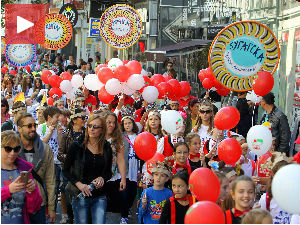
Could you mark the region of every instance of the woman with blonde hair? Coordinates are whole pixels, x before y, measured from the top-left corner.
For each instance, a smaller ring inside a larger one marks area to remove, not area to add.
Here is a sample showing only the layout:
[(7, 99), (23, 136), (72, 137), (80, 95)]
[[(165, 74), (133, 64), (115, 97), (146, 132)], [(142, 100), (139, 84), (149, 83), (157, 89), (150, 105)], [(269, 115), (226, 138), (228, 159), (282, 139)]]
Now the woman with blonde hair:
[[(92, 115), (87, 122), (87, 128), (85, 132), (84, 140), (79, 140), (72, 143), (68, 150), (63, 169), (63, 175), (67, 178), (68, 182), (66, 189), (72, 199), (72, 205), (75, 223), (85, 224), (89, 223), (104, 224), (106, 219), (106, 209), (107, 201), (104, 189), (104, 184), (112, 177), (112, 150), (110, 144), (105, 140), (106, 132), (105, 119), (97, 115)], [(92, 221), (89, 220), (90, 216)], [(81, 193), (81, 196), (77, 196)]]

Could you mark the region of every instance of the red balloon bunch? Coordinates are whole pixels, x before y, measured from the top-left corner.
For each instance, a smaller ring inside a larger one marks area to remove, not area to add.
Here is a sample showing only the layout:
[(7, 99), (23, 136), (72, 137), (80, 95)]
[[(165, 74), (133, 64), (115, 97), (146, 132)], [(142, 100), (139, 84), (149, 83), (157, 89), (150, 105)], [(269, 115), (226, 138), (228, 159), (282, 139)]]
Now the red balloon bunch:
[(253, 89), (256, 95), (263, 96), (269, 93), (272, 89), (274, 85), (274, 78), (270, 72), (266, 71), (261, 71), (257, 73), (257, 78), (254, 80), (253, 85)]
[(216, 202), (218, 199), (220, 191), (220, 183), (216, 175), (210, 169), (206, 168), (198, 168), (191, 173), (189, 180), (189, 186), (190, 190), (195, 197), (196, 197), (198, 201), (209, 201)]
[(139, 158), (145, 161), (149, 160), (150, 159), (155, 155), (157, 147), (157, 142), (153, 134), (146, 132), (142, 132), (144, 133), (140, 133), (136, 138), (134, 142), (134, 148), (136, 153)]
[(113, 71), (109, 68), (108, 67), (104, 67), (99, 69), (97, 74), (100, 81), (104, 84), (106, 84), (106, 83), (109, 79), (116, 78)]
[(109, 92), (108, 94), (105, 88), (105, 86), (103, 86), (98, 92), (98, 96), (99, 100), (105, 104), (108, 104), (112, 102), (114, 98), (114, 95), (110, 95)]
[(242, 153), (242, 149), (240, 144), (236, 139), (232, 138), (227, 138), (220, 143), (218, 147), (218, 157), (227, 164), (235, 164), (240, 158)]
[(56, 96), (61, 97), (62, 96), (62, 92), (60, 88), (56, 87), (54, 87), (50, 89), (49, 92), (49, 96), (52, 97), (54, 96), (52, 95), (58, 95)]
[(44, 70), (43, 72), (42, 70), (42, 73), (41, 77), (42, 81), (46, 84), (49, 84), (48, 78), (53, 74), (48, 70)]
[(217, 113), (214, 119), (214, 125), (217, 129), (222, 130), (229, 130), (235, 127), (238, 123), (240, 119), (240, 114), (236, 107), (231, 106), (227, 106), (220, 109)]
[(48, 79), (49, 84), (54, 88), (59, 88), (60, 86), (60, 82), (61, 84), (62, 80), (58, 75), (51, 75)]
[(135, 60), (131, 60), (133, 61), (129, 61), (126, 65), (126, 67), (128, 67), (130, 75), (131, 74), (141, 74), (142, 68), (141, 64), (137, 61)]
[(131, 74), (132, 76), (132, 74), (129, 68), (125, 65), (122, 65), (118, 66), (114, 71), (114, 75), (115, 73), (117, 78), (120, 82), (124, 82), (127, 81), (130, 76)]
[(4, 67), (1, 68), (1, 71), (4, 75), (8, 70), (8, 68), (4, 66)]
[(62, 79), (63, 80), (67, 80), (71, 81), (72, 77), (72, 75), (68, 72), (64, 72), (60, 74), (60, 76)]

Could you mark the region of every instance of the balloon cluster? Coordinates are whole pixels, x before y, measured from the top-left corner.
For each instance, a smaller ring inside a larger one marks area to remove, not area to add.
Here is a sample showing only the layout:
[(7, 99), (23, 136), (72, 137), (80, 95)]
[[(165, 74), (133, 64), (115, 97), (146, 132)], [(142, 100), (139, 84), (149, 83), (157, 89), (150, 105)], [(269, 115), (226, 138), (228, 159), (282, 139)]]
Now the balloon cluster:
[(209, 68), (203, 69), (199, 71), (198, 76), (201, 82), (202, 82), (202, 86), (206, 89), (211, 89), (214, 87), (219, 95), (224, 96), (228, 95), (230, 92), (230, 90), (222, 86), (218, 81), (213, 74), (212, 70), (211, 70), (209, 66)]

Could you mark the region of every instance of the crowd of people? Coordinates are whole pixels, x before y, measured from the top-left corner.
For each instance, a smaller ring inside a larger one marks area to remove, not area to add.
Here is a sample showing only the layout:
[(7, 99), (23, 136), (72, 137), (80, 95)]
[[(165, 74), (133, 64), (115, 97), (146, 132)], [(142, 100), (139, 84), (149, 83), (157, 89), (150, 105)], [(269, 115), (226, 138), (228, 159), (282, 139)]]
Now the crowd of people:
[[(299, 215), (293, 215), (281, 209), (272, 196), (271, 186), (273, 177), (279, 169), (291, 163), (300, 163), (299, 148), (292, 139), (299, 136), (299, 123), (292, 134), (286, 115), (275, 105), (275, 98), (273, 92), (263, 96), (260, 105), (265, 112), (262, 118), (259, 122), (253, 113), (254, 104), (246, 99), (246, 92), (239, 93), (236, 105), (241, 117), (239, 124), (230, 131), (221, 131), (214, 127), (214, 117), (220, 108), (214, 102), (213, 93), (208, 92), (201, 98), (188, 95), (175, 101), (166, 101), (162, 108), (157, 109), (154, 104), (148, 104), (137, 90), (132, 96), (123, 94), (118, 96), (109, 104), (103, 104), (98, 98), (98, 94), (82, 86), (76, 94), (75, 100), (71, 101), (63, 94), (61, 98), (54, 98), (53, 105), (47, 105), (44, 98), (51, 86), (42, 82), (39, 72), (50, 68), (58, 75), (64, 71), (83, 76), (93, 73), (95, 68), (100, 64), (100, 57), (86, 61), (81, 60), (79, 67), (72, 56), (67, 59), (65, 55), (47, 53), (38, 55), (37, 60), (30, 66), (30, 70), (12, 68), (3, 61), (1, 65), (10, 69), (2, 71), (1, 111), (1, 223), (56, 223), (57, 204), (61, 204), (62, 216), (60, 223), (106, 223), (106, 211), (121, 213), (121, 223), (126, 224), (133, 211), (138, 211), (138, 222), (147, 224), (170, 223), (183, 224), (187, 209), (197, 201), (189, 189), (189, 177), (194, 170), (203, 167), (212, 170), (218, 178), (220, 185), (220, 194), (216, 203), (223, 209), (227, 223), (299, 223)], [(249, 150), (246, 137), (254, 121), (259, 125), (270, 121), (273, 138), (272, 146), (265, 155), (258, 157)], [(136, 155), (134, 146), (135, 140), (141, 132), (150, 132), (157, 140), (157, 152), (165, 156), (164, 161), (156, 161), (150, 166)], [(242, 157), (233, 165), (227, 165), (218, 158), (218, 144), (227, 137), (235, 138), (242, 146)], [(184, 118), (184, 124), (179, 133), (169, 134), (163, 130), (161, 110), (178, 110)], [(177, 77), (170, 61), (166, 74)], [(23, 91), (25, 97), (24, 101), (14, 101), (17, 95)], [(23, 171), (29, 172), (28, 180), (23, 181)], [(153, 68), (148, 68), (148, 77), (154, 74)], [(133, 210), (135, 201), (139, 202), (137, 210)]]

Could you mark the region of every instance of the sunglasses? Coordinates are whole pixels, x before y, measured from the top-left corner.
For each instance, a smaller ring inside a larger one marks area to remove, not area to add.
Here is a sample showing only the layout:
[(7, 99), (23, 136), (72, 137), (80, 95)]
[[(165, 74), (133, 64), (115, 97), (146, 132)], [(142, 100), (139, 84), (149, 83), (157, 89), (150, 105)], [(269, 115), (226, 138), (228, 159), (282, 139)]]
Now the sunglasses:
[(16, 153), (17, 153), (21, 150), (21, 146), (20, 145), (13, 148), (9, 146), (5, 146), (3, 147), (7, 153), (11, 153), (9, 152), (14, 151)]
[(36, 123), (32, 123), (30, 124), (25, 125), (21, 126), (24, 127), (24, 126), (28, 128), (29, 129), (33, 128), (32, 127), (36, 128), (37, 126), (37, 124)]
[(203, 114), (205, 113), (208, 114), (212, 112), (211, 110), (200, 110), (200, 113)]
[(95, 125), (89, 124), (87, 126), (88, 128), (99, 129), (101, 128), (102, 130), (103, 128), (104, 127)]

